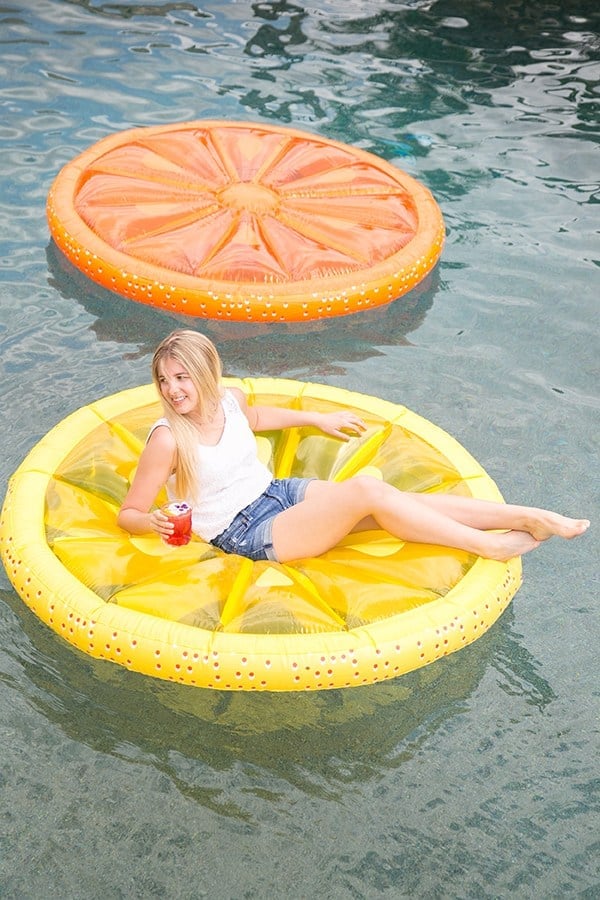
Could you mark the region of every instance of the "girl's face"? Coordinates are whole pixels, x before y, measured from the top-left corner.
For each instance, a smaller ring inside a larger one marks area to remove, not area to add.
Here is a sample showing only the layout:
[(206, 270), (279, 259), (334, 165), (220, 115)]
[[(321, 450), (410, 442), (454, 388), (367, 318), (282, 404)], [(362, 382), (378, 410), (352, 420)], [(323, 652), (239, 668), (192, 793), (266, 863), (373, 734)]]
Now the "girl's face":
[(184, 415), (192, 413), (197, 409), (199, 397), (197, 391), (187, 370), (182, 364), (171, 358), (167, 357), (162, 360), (158, 367), (159, 385), (162, 396), (177, 413)]

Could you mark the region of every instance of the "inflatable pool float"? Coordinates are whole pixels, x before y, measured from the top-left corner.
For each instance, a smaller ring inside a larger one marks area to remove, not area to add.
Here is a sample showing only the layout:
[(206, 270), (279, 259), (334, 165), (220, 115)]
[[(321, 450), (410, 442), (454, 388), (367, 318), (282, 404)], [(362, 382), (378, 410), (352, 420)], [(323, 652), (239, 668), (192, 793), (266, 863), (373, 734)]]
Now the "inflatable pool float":
[[(521, 559), (501, 563), (434, 546), (403, 543), (378, 530), (350, 536), (323, 556), (284, 564), (252, 561), (223, 553), (195, 538), (185, 547), (169, 548), (155, 535), (134, 538), (116, 527), (116, 513), (126, 492), (150, 425), (161, 413), (154, 386), (148, 385), (104, 398), (66, 417), (35, 446), (10, 480), (0, 522), (0, 555), (13, 586), (32, 611), (66, 640), (88, 654), (158, 678), (220, 690), (302, 691), (363, 685), (391, 678), (425, 665), (463, 647), (483, 634), (503, 611), (520, 585)], [(345, 443), (306, 427), (258, 436), (259, 452), (278, 475), (309, 475), (340, 480), (365, 471), (407, 490), (453, 492), (502, 501), (497, 487), (477, 462), (448, 434), (404, 407), (343, 389), (280, 379), (224, 379), (247, 393), (249, 401), (324, 410), (346, 406), (360, 411), (368, 426), (364, 435)]]
[(131, 129), (106, 137), (66, 164), (57, 176), (48, 195), (47, 214), (51, 235), (63, 254), (92, 280), (127, 298), (167, 310), (204, 318), (250, 321), (301, 321), (343, 315), (391, 302), (414, 287), (435, 266), (445, 240), (442, 213), (428, 189), (407, 174), (377, 156), (345, 144), (289, 128), (260, 124), (219, 121), (193, 121), (161, 126)]

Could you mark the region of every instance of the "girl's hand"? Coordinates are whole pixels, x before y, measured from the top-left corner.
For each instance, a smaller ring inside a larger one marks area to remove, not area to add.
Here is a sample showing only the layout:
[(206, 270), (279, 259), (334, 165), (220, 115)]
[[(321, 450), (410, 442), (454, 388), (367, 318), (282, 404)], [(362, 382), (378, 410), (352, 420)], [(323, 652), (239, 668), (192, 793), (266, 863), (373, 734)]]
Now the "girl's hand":
[(162, 513), (160, 509), (156, 509), (149, 514), (150, 530), (160, 536), (167, 538), (173, 534), (174, 528), (173, 522), (169, 520), (169, 518)]
[(359, 435), (366, 431), (366, 425), (362, 419), (356, 414), (350, 411), (343, 410), (330, 413), (324, 413), (320, 414), (318, 425), (323, 432), (346, 441), (348, 441), (352, 435)]

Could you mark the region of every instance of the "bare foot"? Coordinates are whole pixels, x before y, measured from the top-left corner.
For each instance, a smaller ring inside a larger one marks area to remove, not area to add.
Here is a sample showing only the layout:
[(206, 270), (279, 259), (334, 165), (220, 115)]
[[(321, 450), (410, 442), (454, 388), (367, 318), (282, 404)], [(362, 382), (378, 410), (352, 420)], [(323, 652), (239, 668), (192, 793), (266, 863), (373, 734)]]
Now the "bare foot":
[(528, 532), (516, 531), (509, 531), (504, 533), (489, 533), (489, 537), (492, 538), (485, 552), (481, 554), (487, 558), (503, 562), (526, 553), (537, 548), (541, 543)]
[(526, 526), (526, 530), (538, 541), (544, 541), (553, 536), (558, 536), (567, 539), (571, 539), (580, 535), (586, 531), (590, 524), (588, 519), (575, 519), (545, 510), (535, 510)]

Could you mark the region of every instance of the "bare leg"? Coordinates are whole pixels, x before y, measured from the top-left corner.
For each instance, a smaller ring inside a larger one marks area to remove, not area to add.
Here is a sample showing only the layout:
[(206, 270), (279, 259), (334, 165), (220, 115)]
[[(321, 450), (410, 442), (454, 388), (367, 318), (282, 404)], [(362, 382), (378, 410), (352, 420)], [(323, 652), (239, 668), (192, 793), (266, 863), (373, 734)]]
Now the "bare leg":
[[(570, 537), (586, 529), (585, 520), (570, 520), (553, 513), (445, 495), (423, 495), (401, 492), (386, 483), (363, 476), (339, 483), (317, 481), (312, 482), (302, 503), (279, 514), (274, 521), (273, 538), (275, 552), (281, 561), (319, 555), (334, 546), (350, 532), (368, 527), (380, 527), (402, 540), (440, 545), (464, 550), (488, 558), (504, 560), (527, 553), (552, 533)], [(578, 532), (564, 523), (579, 521)], [(487, 529), (509, 529), (508, 533), (498, 534)], [(527, 530), (527, 525), (538, 530), (537, 536)]]
[(553, 536), (558, 536), (568, 539), (578, 536), (589, 528), (589, 521), (584, 519), (573, 519), (548, 510), (475, 499), (467, 497), (445, 494), (414, 494), (420, 501), (463, 523), (482, 530), (501, 529), (515, 530), (528, 532), (537, 540), (541, 542)]

